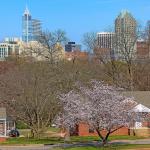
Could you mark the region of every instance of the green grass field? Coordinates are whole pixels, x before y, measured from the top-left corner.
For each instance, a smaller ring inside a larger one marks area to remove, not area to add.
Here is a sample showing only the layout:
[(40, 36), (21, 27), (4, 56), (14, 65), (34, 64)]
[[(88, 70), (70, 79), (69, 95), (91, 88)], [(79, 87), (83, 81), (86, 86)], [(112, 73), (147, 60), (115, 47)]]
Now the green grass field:
[[(131, 140), (142, 139), (146, 139), (146, 137), (142, 137), (132, 136), (111, 136), (107, 139), (110, 141), (115, 140)], [(100, 141), (99, 137), (94, 137), (96, 136), (90, 137), (84, 137), (74, 136), (76, 137), (71, 137), (71, 141), (79, 142), (90, 141)]]
[[(23, 144), (21, 145), (32, 144), (51, 144), (64, 143), (64, 139), (57, 137), (52, 137), (37, 139), (22, 137), (18, 137), (20, 138), (8, 138), (6, 142), (2, 143), (0, 143), (0, 144), (7, 145), (19, 145)], [(97, 137), (71, 137), (71, 140), (67, 143), (73, 143), (80, 142), (82, 143), (94, 141), (99, 141), (99, 138)], [(140, 138), (141, 137), (129, 136), (110, 136), (109, 141), (116, 140), (131, 140), (142, 139), (142, 137)]]
[[(59, 129), (55, 128), (49, 128), (48, 131), (41, 136), (41, 139), (37, 139), (29, 138), (30, 136), (30, 130), (28, 129), (23, 129), (19, 130), (19, 131), (22, 136), (23, 137), (15, 138), (8, 138), (6, 142), (2, 143), (0, 143), (0, 145), (20, 145), (37, 144), (53, 144), (64, 143), (64, 139), (63, 139), (59, 137), (51, 137), (54, 133), (58, 133), (60, 132)], [(82, 142), (80, 143), (95, 141), (100, 141), (99, 137), (85, 137), (73, 136), (75, 137), (71, 137), (71, 140), (67, 143), (73, 143)], [(115, 140), (129, 140), (144, 139), (143, 137), (129, 136), (110, 136), (108, 140), (110, 141)], [(92, 150), (96, 149), (94, 148), (92, 148)], [(84, 148), (82, 149), (84, 150)], [(89, 149), (91, 149), (90, 147)]]
[(54, 138), (47, 138), (37, 139), (31, 138), (27, 138), (21, 137), (23, 138), (10, 138), (6, 140), (8, 141), (1, 143), (0, 144), (1, 145), (21, 145), (36, 144), (51, 144), (64, 143), (64, 140), (58, 138), (52, 137)]

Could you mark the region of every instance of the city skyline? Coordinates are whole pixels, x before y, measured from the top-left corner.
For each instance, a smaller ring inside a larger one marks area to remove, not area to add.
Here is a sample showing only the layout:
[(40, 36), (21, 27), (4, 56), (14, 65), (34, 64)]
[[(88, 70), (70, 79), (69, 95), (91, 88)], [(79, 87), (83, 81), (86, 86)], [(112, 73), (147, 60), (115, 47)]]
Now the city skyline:
[[(0, 19), (3, 20), (1, 24), (0, 33), (0, 38), (1, 40), (7, 37), (12, 37), (16, 36), (21, 37), (22, 26), (21, 19), (22, 15), (27, 4), (31, 13), (33, 17), (42, 20), (43, 29), (52, 31), (60, 28), (61, 29), (65, 30), (68, 36), (72, 41), (76, 41), (77, 43), (81, 43), (82, 35), (86, 32), (95, 31), (99, 32), (104, 31), (110, 27), (110, 26), (114, 26), (114, 21), (122, 9), (126, 9), (144, 26), (150, 18), (148, 14), (150, 7), (150, 3), (146, 0), (141, 1), (139, 0), (122, 0), (121, 2), (118, 0), (94, 0), (90, 1), (80, 0), (73, 1), (67, 0), (55, 0), (47, 1), (49, 0), (41, 1), (32, 0), (32, 2), (28, 0), (22, 0), (21, 2), (18, 0), (13, 0), (13, 2), (6, 0), (1, 3), (4, 8), (0, 9)], [(7, 10), (6, 7), (4, 7), (7, 6)]]

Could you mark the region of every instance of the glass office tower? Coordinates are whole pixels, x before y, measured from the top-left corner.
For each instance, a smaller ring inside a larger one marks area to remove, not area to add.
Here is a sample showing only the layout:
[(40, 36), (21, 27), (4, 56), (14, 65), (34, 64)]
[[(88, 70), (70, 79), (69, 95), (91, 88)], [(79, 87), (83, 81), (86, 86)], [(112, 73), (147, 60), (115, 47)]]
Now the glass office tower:
[(26, 7), (25, 11), (22, 17), (22, 40), (27, 43), (30, 41), (32, 41), (33, 37), (32, 26), (32, 18), (30, 13), (27, 7)]

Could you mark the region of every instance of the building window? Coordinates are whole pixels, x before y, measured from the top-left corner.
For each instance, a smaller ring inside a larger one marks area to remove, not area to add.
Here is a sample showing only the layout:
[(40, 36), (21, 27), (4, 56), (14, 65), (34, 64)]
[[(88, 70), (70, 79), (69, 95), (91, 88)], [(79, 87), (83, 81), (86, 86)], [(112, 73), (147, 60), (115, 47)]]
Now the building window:
[(89, 128), (89, 133), (94, 133), (94, 129), (93, 128)]

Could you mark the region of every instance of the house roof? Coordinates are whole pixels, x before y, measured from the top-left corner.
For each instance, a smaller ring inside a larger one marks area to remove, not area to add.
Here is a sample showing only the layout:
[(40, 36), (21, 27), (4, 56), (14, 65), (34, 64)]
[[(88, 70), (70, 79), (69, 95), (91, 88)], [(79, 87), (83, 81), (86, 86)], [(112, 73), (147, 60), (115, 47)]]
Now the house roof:
[(0, 108), (0, 119), (6, 119), (6, 108)]
[(123, 92), (123, 95), (131, 97), (133, 97), (135, 101), (139, 104), (141, 104), (149, 108), (150, 108), (150, 91), (131, 91), (129, 92)]
[(136, 106), (136, 108), (135, 106), (133, 110), (136, 112), (142, 112), (149, 113), (150, 111), (150, 109), (149, 108), (144, 106), (145, 105), (140, 104)]

